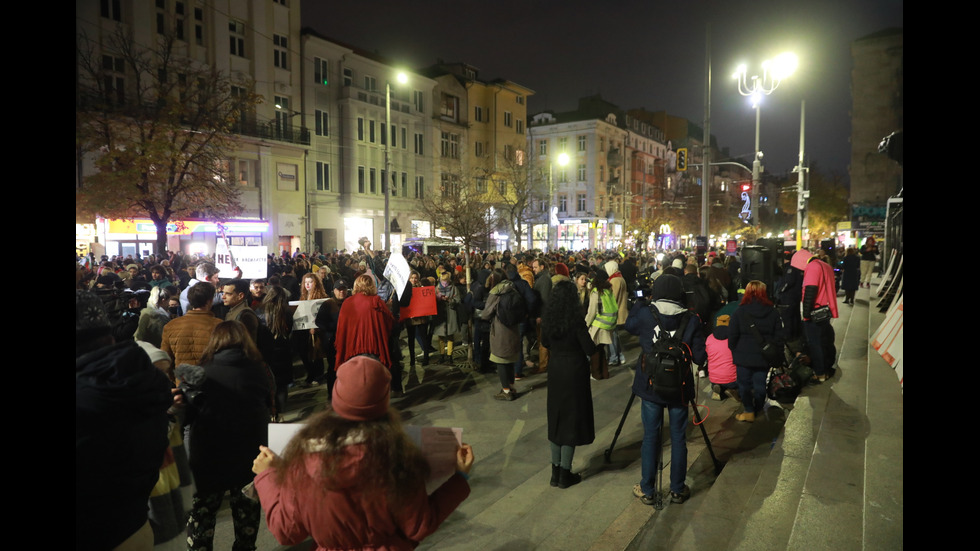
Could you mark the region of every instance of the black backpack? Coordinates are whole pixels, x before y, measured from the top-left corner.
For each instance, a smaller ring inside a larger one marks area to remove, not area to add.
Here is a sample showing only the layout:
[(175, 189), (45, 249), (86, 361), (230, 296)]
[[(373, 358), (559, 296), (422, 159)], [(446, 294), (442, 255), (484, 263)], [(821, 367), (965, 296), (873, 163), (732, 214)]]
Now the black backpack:
[(689, 311), (683, 313), (676, 331), (670, 332), (664, 329), (661, 319), (656, 309), (651, 306), (651, 312), (657, 324), (652, 351), (644, 355), (643, 371), (648, 377), (648, 384), (652, 391), (666, 401), (673, 403), (684, 402), (685, 396), (683, 391), (685, 383), (691, 372), (692, 356), (690, 346), (682, 340), (695, 314)]
[(513, 327), (526, 320), (528, 315), (527, 305), (525, 300), (512, 284), (507, 290), (501, 293), (495, 314), (500, 322), (507, 327)]

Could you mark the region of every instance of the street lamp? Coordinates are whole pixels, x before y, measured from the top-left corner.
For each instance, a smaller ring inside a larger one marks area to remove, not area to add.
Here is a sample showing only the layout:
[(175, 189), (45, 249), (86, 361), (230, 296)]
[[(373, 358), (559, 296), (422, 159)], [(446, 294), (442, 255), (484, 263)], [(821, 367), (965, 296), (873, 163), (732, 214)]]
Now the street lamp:
[[(384, 242), (387, 249), (391, 254), (390, 219), (390, 198), (392, 182), (393, 182), (391, 170), (390, 155), (390, 148), (393, 135), (391, 123), (391, 100), (390, 102), (391, 90), (390, 81), (386, 81), (386, 101), (385, 106), (386, 124), (385, 133), (389, 135), (384, 137), (385, 141), (384, 157), (385, 165), (385, 181), (382, 186), (384, 191)], [(403, 84), (408, 83), (408, 76), (403, 72), (397, 72), (396, 79), (398, 83)]]
[(761, 220), (759, 214), (759, 185), (762, 153), (759, 148), (760, 122), (760, 105), (762, 96), (771, 94), (778, 86), (782, 80), (794, 72), (798, 63), (797, 57), (791, 53), (784, 53), (771, 60), (767, 60), (762, 63), (763, 73), (762, 78), (755, 74), (748, 80), (747, 73), (747, 68), (745, 64), (739, 66), (733, 76), (737, 82), (738, 90), (741, 95), (750, 97), (756, 112), (756, 123), (754, 157), (752, 168), (752, 182), (750, 216), (755, 218), (756, 226)]
[[(549, 198), (548, 221), (548, 246), (557, 249), (558, 225), (555, 202), (556, 202), (556, 193), (553, 170), (554, 166), (554, 162), (549, 162)], [(561, 152), (557, 158), (559, 166), (563, 167), (569, 164), (569, 157), (567, 153)]]

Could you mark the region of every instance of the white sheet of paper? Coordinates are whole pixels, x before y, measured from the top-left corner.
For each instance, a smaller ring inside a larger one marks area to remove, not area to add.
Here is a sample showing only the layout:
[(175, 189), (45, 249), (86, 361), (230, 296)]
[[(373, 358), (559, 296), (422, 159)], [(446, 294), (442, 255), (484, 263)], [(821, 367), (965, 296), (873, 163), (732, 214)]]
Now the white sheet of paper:
[(462, 442), (462, 428), (434, 427), (404, 426), (404, 430), (409, 437), (420, 449), (423, 455), (430, 465), (430, 477), (426, 481), (426, 488), (427, 494), (431, 494), (451, 477), (456, 472), (456, 451)]
[(268, 426), (268, 447), (277, 455), (281, 456), (285, 448), (294, 435), (306, 424), (303, 423), (270, 423)]
[(402, 293), (405, 289), (411, 272), (411, 269), (408, 263), (400, 253), (393, 253), (389, 258), (383, 273), (384, 277), (388, 279), (394, 287), (400, 301)]
[(295, 301), (291, 301), (287, 304), (291, 306), (296, 306), (296, 310), (293, 315), (293, 329), (305, 330), (318, 328), (315, 323), (315, 318), (320, 307), (327, 299), (315, 299), (317, 300)]

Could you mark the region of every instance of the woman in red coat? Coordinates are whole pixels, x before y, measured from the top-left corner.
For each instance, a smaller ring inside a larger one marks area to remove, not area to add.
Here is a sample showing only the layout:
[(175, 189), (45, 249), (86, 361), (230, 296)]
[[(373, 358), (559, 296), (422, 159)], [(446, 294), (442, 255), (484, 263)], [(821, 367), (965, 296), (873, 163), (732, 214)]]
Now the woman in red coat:
[(376, 358), (390, 370), (392, 363), (388, 341), (394, 322), (393, 317), (386, 303), (379, 296), (372, 276), (364, 274), (356, 278), (353, 287), (353, 295), (344, 301), (339, 316), (335, 345), (337, 350), (336, 365), (340, 365), (356, 355), (368, 354)]
[(471, 446), (463, 443), (456, 451), (456, 472), (430, 495), (426, 493), (425, 481), (429, 474), (429, 465), (419, 450), (403, 431), (397, 410), (390, 407), (390, 374), (380, 363), (362, 355), (339, 367), (331, 408), (311, 418), (286, 447), (281, 459), (263, 445), (254, 461), (255, 485), (270, 530), (282, 545), (295, 545), (312, 536), (318, 550), (337, 549), (412, 550), (447, 518), (469, 494), (468, 475), (474, 459)]

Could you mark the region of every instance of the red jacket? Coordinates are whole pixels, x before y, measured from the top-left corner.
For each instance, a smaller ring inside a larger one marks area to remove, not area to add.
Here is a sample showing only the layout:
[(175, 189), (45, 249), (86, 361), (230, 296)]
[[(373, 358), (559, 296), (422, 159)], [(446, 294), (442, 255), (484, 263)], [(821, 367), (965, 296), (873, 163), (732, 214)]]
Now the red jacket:
[(339, 314), (335, 345), (337, 352), (336, 363), (338, 367), (352, 357), (367, 353), (378, 357), (380, 362), (388, 368), (392, 366), (389, 344), (389, 339), (394, 323), (393, 317), (387, 305), (376, 295), (366, 295), (358, 292), (344, 301)]
[(311, 535), (320, 550), (342, 549), (399, 550), (413, 550), (422, 539), (433, 533), (470, 493), (470, 487), (458, 472), (429, 496), (421, 480), (415, 493), (398, 511), (391, 511), (385, 492), (362, 493), (360, 481), (373, 474), (361, 471), (359, 466), (364, 454), (363, 444), (347, 445), (347, 457), (332, 480), (323, 479), (319, 455), (309, 455), (306, 461), (306, 478), (279, 487), (276, 468), (269, 468), (255, 478), (255, 484), (266, 518), (268, 527), (281, 545), (297, 545)]

